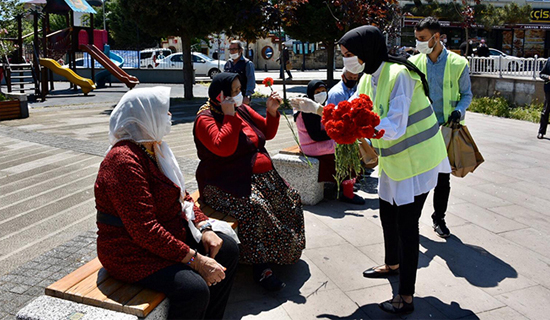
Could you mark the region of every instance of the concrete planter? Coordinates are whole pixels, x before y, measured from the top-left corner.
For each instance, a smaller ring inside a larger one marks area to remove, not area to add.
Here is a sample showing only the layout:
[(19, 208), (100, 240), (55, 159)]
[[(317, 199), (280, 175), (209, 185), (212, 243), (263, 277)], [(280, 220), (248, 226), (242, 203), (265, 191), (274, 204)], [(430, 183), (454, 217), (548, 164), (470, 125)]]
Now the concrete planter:
[(27, 98), (25, 94), (11, 93), (7, 93), (6, 96), (13, 100), (3, 101), (0, 102), (0, 120), (4, 120), (25, 118), (29, 117), (28, 105)]

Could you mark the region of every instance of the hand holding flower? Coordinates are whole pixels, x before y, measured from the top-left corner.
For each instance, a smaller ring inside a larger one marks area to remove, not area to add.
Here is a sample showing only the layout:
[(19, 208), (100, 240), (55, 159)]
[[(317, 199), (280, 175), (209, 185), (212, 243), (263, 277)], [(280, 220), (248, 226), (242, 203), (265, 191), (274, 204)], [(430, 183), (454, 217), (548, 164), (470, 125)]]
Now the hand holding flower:
[(271, 116), (276, 117), (278, 111), (277, 111), (279, 107), (283, 101), (282, 99), (277, 92), (272, 92), (266, 103), (266, 107), (267, 111)]

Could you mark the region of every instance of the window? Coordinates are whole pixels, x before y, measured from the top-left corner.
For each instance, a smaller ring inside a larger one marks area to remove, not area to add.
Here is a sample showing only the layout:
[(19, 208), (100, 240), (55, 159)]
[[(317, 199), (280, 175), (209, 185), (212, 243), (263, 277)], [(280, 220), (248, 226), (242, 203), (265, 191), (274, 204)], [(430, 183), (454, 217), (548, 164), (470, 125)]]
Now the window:
[(179, 55), (174, 55), (171, 59), (172, 62), (183, 62), (182, 56), (181, 54)]

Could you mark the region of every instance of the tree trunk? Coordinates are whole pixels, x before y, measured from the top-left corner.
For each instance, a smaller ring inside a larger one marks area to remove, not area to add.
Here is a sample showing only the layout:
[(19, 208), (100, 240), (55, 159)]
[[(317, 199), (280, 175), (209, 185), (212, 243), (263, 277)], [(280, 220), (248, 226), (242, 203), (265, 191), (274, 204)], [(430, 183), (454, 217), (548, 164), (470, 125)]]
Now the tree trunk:
[(329, 41), (331, 42), (325, 43), (325, 45), (327, 52), (327, 84), (329, 88), (333, 86), (334, 80), (334, 76), (333, 72), (334, 70), (335, 44), (333, 41)]
[(193, 98), (193, 68), (191, 50), (191, 39), (189, 35), (182, 35), (181, 38), (182, 42), (183, 60), (183, 69), (184, 91), (184, 98), (189, 100)]
[(469, 35), (468, 28), (465, 28), (466, 45), (466, 49), (465, 56), (467, 57), (470, 55), (468, 54), (470, 49)]

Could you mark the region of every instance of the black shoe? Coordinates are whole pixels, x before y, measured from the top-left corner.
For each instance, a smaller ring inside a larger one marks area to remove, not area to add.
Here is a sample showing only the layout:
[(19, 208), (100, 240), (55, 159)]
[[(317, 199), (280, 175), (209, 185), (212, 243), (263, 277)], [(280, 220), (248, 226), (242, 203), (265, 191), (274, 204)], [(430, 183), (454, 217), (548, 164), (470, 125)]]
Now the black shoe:
[(543, 139), (544, 135), (542, 133), (538, 133), (537, 138), (538, 139)]
[(446, 225), (444, 218), (440, 219), (433, 218), (433, 216), (432, 215), (433, 221), (433, 228), (437, 235), (442, 238), (448, 238), (450, 235), (450, 231)]
[(339, 199), (340, 201), (357, 205), (363, 205), (365, 204), (365, 200), (361, 197), (355, 194), (353, 198), (349, 198), (343, 195), (341, 195)]
[(367, 278), (386, 278), (390, 276), (397, 275), (399, 274), (399, 268), (393, 269), (389, 268), (389, 266), (386, 267), (390, 270), (389, 271), (383, 272), (375, 271), (380, 267), (378, 266), (376, 267), (372, 267), (368, 269), (363, 272), (363, 276)]
[(260, 278), (256, 281), (265, 289), (269, 291), (278, 291), (285, 287), (286, 285), (285, 283), (280, 280), (274, 275), (273, 276), (273, 271), (270, 269), (265, 269), (262, 273)]
[(414, 310), (414, 304), (412, 300), (411, 303), (406, 303), (403, 298), (399, 296), (401, 301), (397, 304), (401, 306), (402, 307), (395, 307), (393, 301), (395, 299), (391, 299), (387, 301), (383, 302), (379, 304), (378, 305), (380, 309), (388, 313), (395, 314), (409, 314), (413, 312)]

